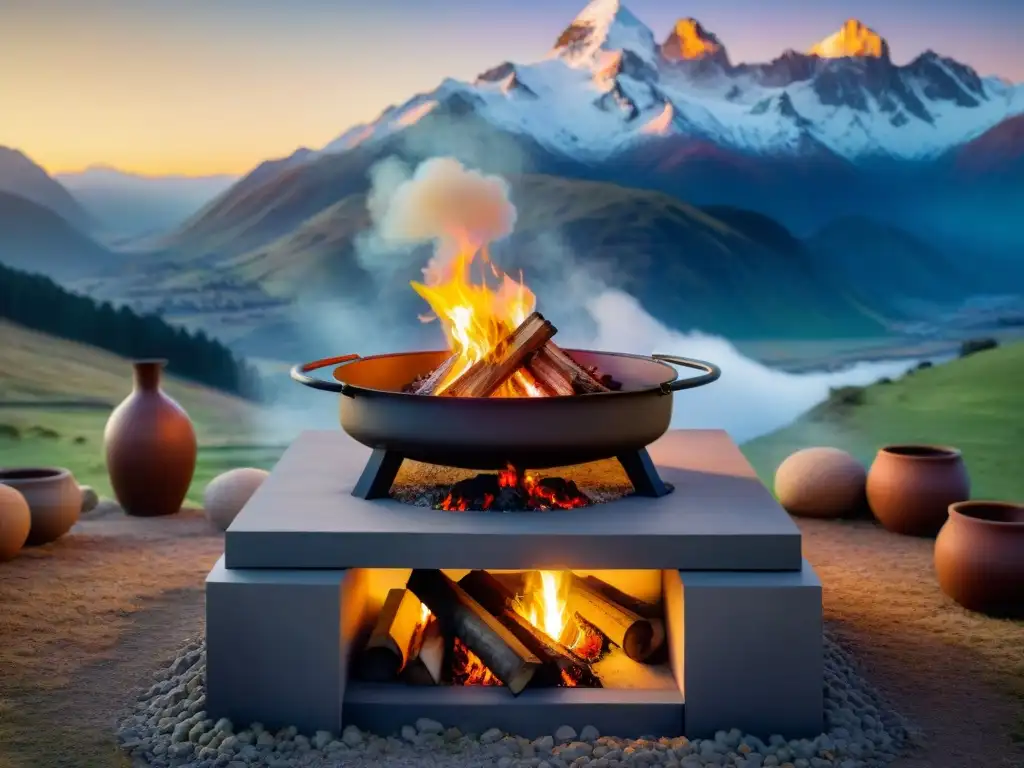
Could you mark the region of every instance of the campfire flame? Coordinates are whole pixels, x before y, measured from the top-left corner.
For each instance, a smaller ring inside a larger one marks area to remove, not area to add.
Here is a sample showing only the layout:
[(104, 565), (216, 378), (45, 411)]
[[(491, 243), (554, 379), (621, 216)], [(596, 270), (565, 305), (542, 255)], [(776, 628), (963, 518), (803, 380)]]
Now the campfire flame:
[[(453, 235), (456, 252), (441, 274), (434, 274), (429, 284), (411, 282), (413, 289), (428, 303), (443, 327), (451, 351), (458, 356), (457, 361), (436, 389), (434, 394), (441, 394), (475, 362), (497, 359), (500, 345), (534, 310), (537, 298), (519, 277), (518, 281), (501, 271), (492, 263), (485, 247), (477, 247), (469, 237)], [(494, 393), (492, 397), (541, 397), (545, 394), (527, 372), (519, 370)], [(479, 279), (474, 282), (470, 271), (475, 262), (481, 267)], [(488, 272), (499, 284), (493, 289), (487, 282)]]
[[(562, 645), (586, 665), (598, 660), (604, 651), (604, 639), (601, 633), (569, 610), (569, 595), (572, 583), (570, 571), (534, 571), (527, 575), (523, 595), (517, 596), (511, 607), (522, 617), (552, 640)], [(487, 667), (457, 636), (453, 643), (453, 682), (458, 685), (500, 686), (504, 685)], [(581, 683), (581, 667), (576, 667), (571, 671), (565, 668), (561, 672), (561, 687), (578, 687)]]
[(552, 571), (539, 571), (530, 573), (527, 579), (525, 594), (515, 606), (517, 612), (553, 640), (561, 642), (569, 620), (567, 607), (569, 588), (571, 583), (567, 573)]

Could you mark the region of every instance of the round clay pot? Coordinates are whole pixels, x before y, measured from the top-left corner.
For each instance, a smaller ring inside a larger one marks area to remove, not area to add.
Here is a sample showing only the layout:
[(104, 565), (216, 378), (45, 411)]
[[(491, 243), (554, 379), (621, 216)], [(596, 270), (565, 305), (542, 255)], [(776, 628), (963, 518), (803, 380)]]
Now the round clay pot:
[(27, 502), (21, 493), (14, 488), (0, 482), (0, 562), (8, 560), (15, 556), (25, 544), (31, 527), (31, 514)]
[(52, 542), (64, 535), (79, 519), (82, 497), (79, 487), (69, 470), (60, 468), (10, 468), (0, 470), (0, 482), (17, 490), (24, 498), (29, 508), (31, 520), (30, 529), (24, 545), (35, 546)]
[(791, 514), (797, 516), (831, 519), (856, 515), (864, 507), (866, 472), (862, 464), (848, 453), (839, 449), (827, 447), (813, 447), (797, 451), (785, 459), (776, 471), (774, 487), (779, 503)]
[(967, 609), (1003, 617), (1024, 618), (1024, 505), (989, 501), (966, 501), (950, 505), (948, 520), (936, 538), (934, 559), (939, 585), (945, 594)]
[(896, 533), (918, 536), (935, 536), (947, 519), (949, 505), (970, 498), (970, 481), (959, 450), (949, 447), (925, 445), (891, 445), (880, 449), (868, 473), (866, 489), (868, 503), (874, 515), (885, 528)]
[(137, 516), (160, 516), (176, 513), (180, 508), (189, 488), (194, 472), (197, 453), (197, 442), (191, 421), (180, 405), (160, 389), (160, 375), (166, 360), (139, 360), (134, 362), (134, 387), (132, 392), (112, 413), (105, 428), (104, 441), (108, 474), (118, 502), (127, 514)]

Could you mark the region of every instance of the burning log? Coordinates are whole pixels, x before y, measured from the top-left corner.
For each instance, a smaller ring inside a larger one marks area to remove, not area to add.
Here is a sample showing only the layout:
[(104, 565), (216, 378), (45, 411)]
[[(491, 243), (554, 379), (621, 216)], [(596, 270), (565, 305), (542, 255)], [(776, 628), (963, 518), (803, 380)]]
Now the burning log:
[(529, 370), (539, 379), (548, 382), (548, 377), (542, 374), (538, 374), (538, 367), (542, 371), (557, 371), (560, 379), (567, 381), (575, 394), (592, 394), (596, 392), (609, 392), (610, 388), (601, 383), (594, 375), (554, 344), (549, 342), (530, 361)]
[(446, 379), (449, 373), (458, 361), (458, 355), (452, 355), (439, 366), (432, 371), (426, 378), (416, 384), (413, 389), (413, 393), (419, 395), (433, 395), (438, 386)]
[(417, 633), (407, 662), (401, 674), (402, 678), (408, 683), (414, 685), (437, 685), (441, 683), (446, 650), (445, 638), (442, 633), (440, 623), (436, 618), (428, 616), (427, 620), (421, 624), (420, 629)]
[(592, 576), (581, 578), (573, 574), (569, 601), (572, 610), (607, 636), (610, 641), (621, 648), (628, 657), (636, 661), (645, 661), (664, 643), (665, 635), (663, 622), (658, 619), (647, 619), (613, 601), (608, 596), (610, 588), (601, 581)]
[(440, 395), (455, 397), (488, 397), (492, 394), (523, 365), (528, 357), (539, 349), (555, 335), (557, 329), (539, 313), (533, 312), (522, 324), (497, 346), (494, 353), (497, 359), (482, 359), (473, 364), (445, 389)]
[(406, 586), (423, 601), (442, 624), (442, 631), (458, 637), (516, 696), (524, 689), (541, 665), (540, 659), (533, 653), (494, 616), (439, 570), (415, 569), (411, 574)]
[[(547, 396), (569, 396), (577, 393), (570, 377), (554, 363), (550, 355), (544, 354), (547, 347), (540, 350), (529, 359), (526, 367)], [(551, 342), (546, 346), (551, 346)]]
[(611, 387), (605, 385), (589, 371), (581, 366), (555, 344), (549, 342), (533, 356), (528, 365), (529, 369), (545, 387), (558, 387), (564, 390), (566, 382), (571, 390), (568, 394), (588, 394), (611, 391)]
[(388, 594), (364, 651), (361, 671), (365, 679), (376, 682), (383, 682), (395, 680), (415, 652), (421, 628), (421, 603), (413, 593), (404, 589), (391, 589)]
[(514, 593), (491, 574), (483, 570), (474, 570), (464, 576), (458, 583), (468, 594), (494, 616), (525, 646), (540, 659), (543, 666), (537, 677), (550, 686), (563, 682), (570, 686), (600, 687), (600, 683), (587, 664), (558, 640), (553, 639), (514, 610), (513, 605), (515, 598)]

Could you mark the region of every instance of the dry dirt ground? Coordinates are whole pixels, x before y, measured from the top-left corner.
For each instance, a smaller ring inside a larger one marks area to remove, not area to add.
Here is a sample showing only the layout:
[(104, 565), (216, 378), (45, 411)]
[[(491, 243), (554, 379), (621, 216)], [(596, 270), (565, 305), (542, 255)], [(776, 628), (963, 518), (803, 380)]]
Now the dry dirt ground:
[[(0, 567), (0, 768), (104, 768), (127, 765), (114, 748), (112, 733), (119, 713), (133, 700), (135, 688), (149, 684), (151, 673), (203, 627), (203, 578), (222, 550), (222, 536), (211, 531), (196, 510), (163, 519), (131, 519), (103, 504), (59, 542), (27, 551)], [(943, 598), (932, 579), (930, 542), (889, 535), (869, 522), (802, 522), (805, 550), (824, 582), (826, 615), (863, 664), (866, 674), (919, 730), (920, 747), (896, 764), (897, 768), (1019, 768), (1024, 765), (1024, 751), (1020, 743), (1024, 705), (1024, 623), (995, 620), (965, 612)]]

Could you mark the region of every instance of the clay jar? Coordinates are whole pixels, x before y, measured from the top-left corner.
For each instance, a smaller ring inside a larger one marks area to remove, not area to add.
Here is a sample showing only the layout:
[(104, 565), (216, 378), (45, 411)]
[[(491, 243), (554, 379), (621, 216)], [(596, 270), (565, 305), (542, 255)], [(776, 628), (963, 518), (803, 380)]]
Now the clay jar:
[(945, 594), (967, 609), (1003, 617), (1024, 618), (1024, 505), (987, 501), (967, 501), (951, 505), (948, 520), (936, 538), (934, 559), (939, 585)]
[(0, 481), (0, 563), (8, 560), (15, 556), (25, 544), (31, 527), (31, 513), (26, 501), (20, 492)]
[(134, 362), (134, 387), (132, 392), (112, 413), (107, 423), (104, 436), (107, 467), (112, 487), (119, 503), (127, 514), (137, 516), (160, 516), (176, 513), (181, 507), (193, 477), (197, 453), (197, 442), (191, 421), (180, 405), (160, 389), (160, 375), (166, 360), (139, 360)]
[(947, 519), (949, 505), (970, 498), (970, 482), (960, 451), (955, 448), (925, 445), (891, 445), (880, 449), (868, 473), (866, 492), (869, 505), (874, 515), (885, 528), (896, 533), (919, 536), (935, 536)]
[(35, 546), (52, 542), (64, 535), (79, 519), (82, 500), (81, 492), (70, 471), (62, 468), (33, 468), (0, 469), (0, 483), (12, 487), (21, 494), (28, 506), (30, 514), (30, 526), (25, 546)]

